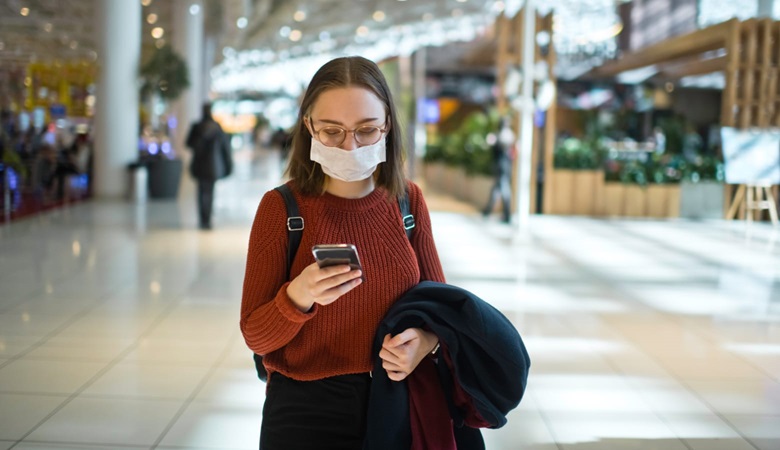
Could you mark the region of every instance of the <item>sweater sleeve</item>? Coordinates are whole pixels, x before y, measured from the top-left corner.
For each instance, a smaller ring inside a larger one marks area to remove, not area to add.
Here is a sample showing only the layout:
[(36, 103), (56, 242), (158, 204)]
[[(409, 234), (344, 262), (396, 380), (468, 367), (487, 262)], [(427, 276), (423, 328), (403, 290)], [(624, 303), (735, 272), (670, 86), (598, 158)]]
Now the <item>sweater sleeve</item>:
[(258, 354), (265, 355), (284, 346), (294, 338), (305, 322), (313, 317), (318, 312), (317, 304), (308, 314), (299, 311), (285, 292), (289, 283), (286, 279), (287, 266), (287, 245), (288, 241), (286, 225), (287, 213), (281, 194), (273, 190), (265, 194), (257, 210), (250, 234), (245, 275), (243, 286), (240, 327), (248, 347)]
[(409, 194), (411, 211), (415, 218), (415, 227), (412, 239), (412, 245), (416, 253), (420, 270), (420, 281), (428, 281), (445, 282), (444, 274), (433, 237), (431, 221), (428, 209), (419, 186), (412, 182), (409, 182)]

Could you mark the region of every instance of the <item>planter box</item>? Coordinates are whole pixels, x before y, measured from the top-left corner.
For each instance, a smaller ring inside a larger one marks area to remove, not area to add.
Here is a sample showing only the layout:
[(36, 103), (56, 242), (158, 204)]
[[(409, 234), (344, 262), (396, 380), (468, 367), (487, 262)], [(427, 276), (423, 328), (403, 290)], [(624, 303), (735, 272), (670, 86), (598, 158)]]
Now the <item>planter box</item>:
[(604, 215), (614, 217), (623, 216), (623, 209), (626, 187), (627, 186), (620, 182), (606, 182), (604, 188), (604, 203), (603, 207)]
[(161, 159), (153, 161), (148, 164), (148, 181), (149, 197), (159, 199), (171, 199), (177, 197), (181, 177), (183, 169), (183, 163), (181, 159)]
[(582, 170), (574, 172), (573, 213), (579, 215), (587, 215), (592, 216), (603, 215), (604, 205), (604, 171)]
[(445, 164), (438, 162), (433, 163), (426, 163), (424, 166), (425, 181), (428, 188), (435, 192), (444, 192), (445, 174)]
[(622, 215), (628, 217), (644, 217), (646, 214), (646, 206), (647, 200), (646, 189), (638, 185), (627, 184), (625, 186), (625, 190)]
[(672, 184), (664, 185), (649, 185), (646, 189), (646, 216), (654, 218), (667, 218), (679, 216), (680, 198), (680, 189), (678, 185)]
[(552, 171), (550, 181), (553, 185), (552, 195), (553, 197), (551, 214), (556, 214), (565, 215), (572, 214), (574, 201), (573, 197), (574, 187), (574, 179), (575, 171), (571, 170), (561, 170), (557, 169)]
[(707, 181), (695, 183), (685, 181), (680, 183), (679, 217), (694, 219), (720, 219), (724, 217), (724, 184), (719, 182)]
[(494, 179), (491, 177), (483, 175), (472, 175), (467, 177), (468, 193), (468, 197), (467, 201), (479, 209), (482, 210), (487, 204), (492, 187), (494, 183)]

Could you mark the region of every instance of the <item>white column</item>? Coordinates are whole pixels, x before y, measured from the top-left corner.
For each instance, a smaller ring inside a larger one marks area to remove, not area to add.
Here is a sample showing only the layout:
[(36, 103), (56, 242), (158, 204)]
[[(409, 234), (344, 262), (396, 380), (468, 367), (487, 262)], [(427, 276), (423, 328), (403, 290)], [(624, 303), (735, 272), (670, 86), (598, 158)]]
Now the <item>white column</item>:
[(97, 87), (94, 129), (94, 195), (100, 198), (119, 198), (125, 195), (128, 187), (127, 164), (138, 158), (139, 119), (139, 95), (137, 84), (141, 46), (141, 5), (139, 1), (98, 0), (95, 5), (95, 17), (97, 34), (99, 73)]
[(202, 102), (204, 102), (202, 81), (203, 77), (204, 9), (201, 0), (174, 0), (173, 47), (174, 49), (187, 63), (190, 86), (175, 102), (172, 109), (177, 119), (177, 127), (173, 142), (176, 153), (181, 157), (185, 151), (184, 144), (190, 124), (200, 119)]
[(519, 165), (516, 197), (517, 201), (517, 221), (520, 231), (527, 231), (529, 227), (531, 198), (531, 184), (534, 122), (533, 124), (534, 105), (533, 96), (535, 56), (535, 25), (536, 9), (533, 0), (526, 0), (524, 8), (523, 27), (522, 70), (523, 75), (522, 88), (522, 107), (520, 111), (519, 156), (518, 161)]

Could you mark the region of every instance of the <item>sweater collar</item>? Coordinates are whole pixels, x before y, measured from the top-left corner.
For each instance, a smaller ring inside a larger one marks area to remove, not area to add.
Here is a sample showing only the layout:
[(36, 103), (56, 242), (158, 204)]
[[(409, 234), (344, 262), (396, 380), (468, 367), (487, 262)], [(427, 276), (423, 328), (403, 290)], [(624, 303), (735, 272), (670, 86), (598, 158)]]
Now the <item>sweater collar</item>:
[(385, 190), (381, 188), (376, 188), (369, 194), (361, 198), (351, 199), (339, 197), (326, 192), (320, 197), (328, 207), (335, 209), (346, 211), (354, 211), (356, 212), (369, 210), (375, 206), (386, 197)]

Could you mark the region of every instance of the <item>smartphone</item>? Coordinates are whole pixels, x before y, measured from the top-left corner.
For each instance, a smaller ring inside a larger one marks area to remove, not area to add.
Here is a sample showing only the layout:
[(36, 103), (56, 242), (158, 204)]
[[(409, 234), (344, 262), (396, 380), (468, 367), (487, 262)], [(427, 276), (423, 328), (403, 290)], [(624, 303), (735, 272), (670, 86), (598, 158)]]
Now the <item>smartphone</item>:
[[(362, 270), (362, 266), (359, 259), (356, 246), (352, 244), (320, 244), (312, 247), (312, 252), (317, 263), (320, 268), (338, 265), (348, 264), (352, 270)], [(365, 281), (364, 275), (361, 273), (361, 279)]]

